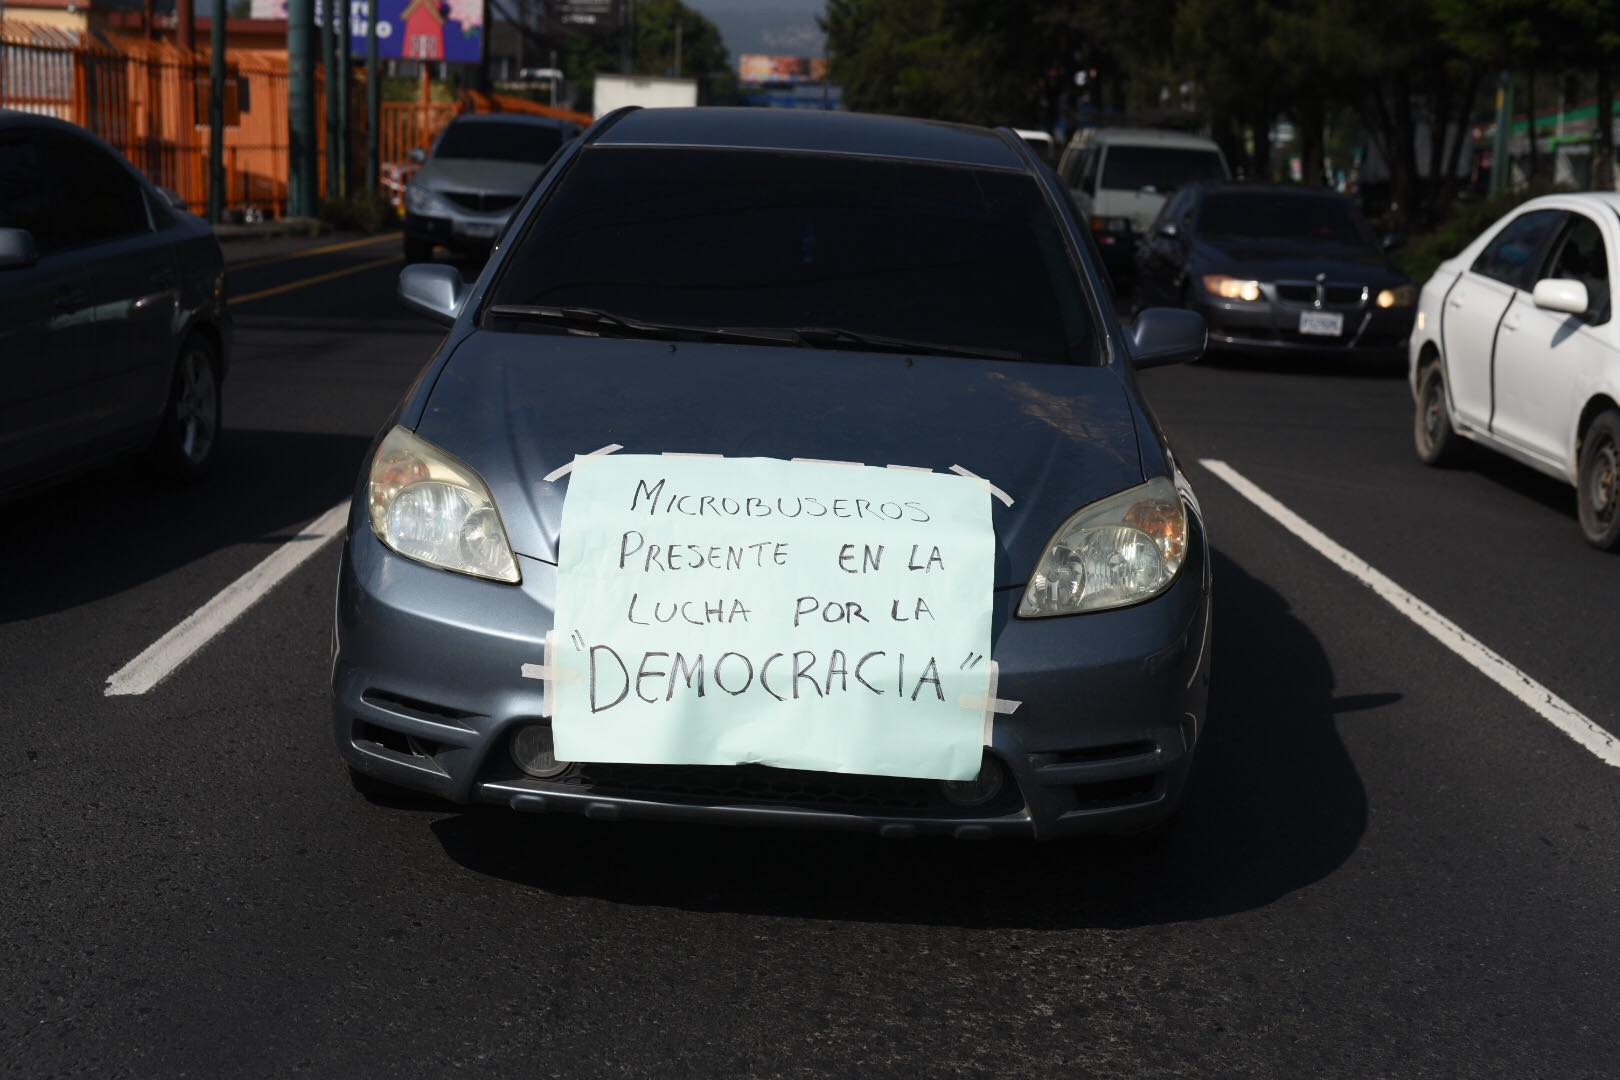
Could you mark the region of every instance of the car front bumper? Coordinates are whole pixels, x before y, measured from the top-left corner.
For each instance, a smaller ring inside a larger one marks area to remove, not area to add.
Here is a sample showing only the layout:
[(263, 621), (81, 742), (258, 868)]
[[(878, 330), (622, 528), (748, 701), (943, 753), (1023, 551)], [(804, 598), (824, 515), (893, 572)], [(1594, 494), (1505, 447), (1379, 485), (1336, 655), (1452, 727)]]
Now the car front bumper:
[(1413, 309), (1380, 309), (1375, 307), (1331, 308), (1344, 316), (1344, 332), (1338, 336), (1321, 336), (1299, 333), (1300, 313), (1315, 310), (1308, 306), (1265, 300), (1255, 303), (1227, 302), (1206, 300), (1193, 308), (1206, 318), (1209, 351), (1280, 353), (1349, 356), (1392, 361), (1406, 356), (1414, 319)]
[(482, 250), (492, 246), (504, 230), (513, 210), (508, 209), (492, 213), (454, 212), (448, 215), (424, 215), (407, 212), (403, 231), (411, 239), (440, 244), (455, 250)]
[(490, 803), (530, 812), (574, 812), (598, 820), (646, 819), (855, 830), (896, 837), (930, 834), (963, 838), (1135, 832), (1166, 818), (1180, 801), (1206, 714), (1210, 660), (1210, 581), (1204, 535), (1195, 517), (1189, 556), (1172, 588), (1154, 600), (1126, 609), (1046, 620), (1013, 619), (1021, 588), (999, 589), (994, 595), (994, 654), (1000, 665), (998, 696), (1022, 702), (1015, 714), (996, 717), (988, 751), (1011, 779), (1001, 797), (982, 809), (949, 805), (936, 781), (805, 773), (761, 767), (574, 765), (564, 776), (538, 781), (519, 772), (507, 747), (515, 727), (544, 717), (542, 684), (518, 676), (522, 664), (539, 662), (554, 606), (556, 567), (520, 555), (521, 584), (514, 587), (434, 569), (387, 551), (358, 513), (351, 517), (338, 588), (333, 675), (334, 732), (339, 753), (352, 768), (376, 779), (460, 803)]

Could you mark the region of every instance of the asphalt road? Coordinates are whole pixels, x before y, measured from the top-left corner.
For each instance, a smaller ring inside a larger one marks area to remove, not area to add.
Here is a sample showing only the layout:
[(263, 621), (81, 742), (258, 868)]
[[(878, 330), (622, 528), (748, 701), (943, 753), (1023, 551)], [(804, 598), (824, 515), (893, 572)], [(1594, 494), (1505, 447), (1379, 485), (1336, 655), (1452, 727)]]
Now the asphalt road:
[(1149, 373), (1143, 381), (1201, 496), (1216, 552), (1215, 677), (1210, 722), (1186, 818), (1163, 847), (884, 842), (862, 837), (593, 823), (366, 801), (349, 789), (330, 744), (326, 683), (337, 547), (329, 544), (165, 682), (140, 697), (104, 697), (106, 677), (348, 493), (367, 444), (438, 340), (434, 328), (395, 309), (390, 242), (287, 257), (330, 242), (231, 246), (238, 318), (220, 467), (200, 489), (164, 488), (124, 465), (0, 511), (0, 1069), (12, 1075), (185, 1076), (912, 1076), (1611, 1077), (1620, 1069), (1620, 776), (1198, 464), (1219, 458), (1609, 731), (1620, 731), (1615, 682), (1620, 563), (1581, 544), (1571, 492), (1503, 461), (1431, 472), (1410, 451), (1410, 399), (1398, 374), (1316, 370), (1302, 364), (1200, 366)]

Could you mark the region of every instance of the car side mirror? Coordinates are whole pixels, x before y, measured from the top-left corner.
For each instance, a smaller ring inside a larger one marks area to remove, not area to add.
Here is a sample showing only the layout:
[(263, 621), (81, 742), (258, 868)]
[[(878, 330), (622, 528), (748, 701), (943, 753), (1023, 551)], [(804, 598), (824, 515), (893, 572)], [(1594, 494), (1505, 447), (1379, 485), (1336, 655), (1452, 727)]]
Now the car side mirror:
[(1139, 370), (1195, 361), (1203, 354), (1207, 337), (1206, 324), (1201, 314), (1184, 309), (1156, 307), (1142, 310), (1132, 325), (1130, 333), (1130, 349), (1133, 366)]
[(450, 265), (429, 263), (407, 265), (400, 273), (397, 296), (407, 309), (445, 325), (452, 325), (459, 315), (470, 288), (463, 280), (458, 269)]
[(1575, 315), (1585, 315), (1589, 309), (1590, 299), (1586, 284), (1573, 279), (1544, 279), (1535, 283), (1532, 295), (1534, 306), (1545, 310)]
[(18, 268), (25, 268), (33, 265), (38, 259), (37, 251), (31, 234), (28, 230), (17, 228), (0, 228), (0, 270)]
[(410, 149), (408, 155), (411, 160), (419, 165), (425, 164), (427, 159), (426, 152), (421, 148), (418, 147)]
[(1404, 246), (1405, 240), (1404, 235), (1397, 233), (1390, 233), (1383, 236), (1380, 243), (1382, 250), (1387, 251), (1394, 251)]

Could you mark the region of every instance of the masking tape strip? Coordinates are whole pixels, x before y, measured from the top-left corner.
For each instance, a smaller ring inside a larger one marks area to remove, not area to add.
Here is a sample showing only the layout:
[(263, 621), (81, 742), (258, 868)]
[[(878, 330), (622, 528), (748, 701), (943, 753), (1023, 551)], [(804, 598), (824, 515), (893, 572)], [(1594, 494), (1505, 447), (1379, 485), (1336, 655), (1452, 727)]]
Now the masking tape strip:
[(996, 715), (1013, 715), (1021, 705), (1020, 701), (999, 698), (997, 695), (999, 687), (999, 664), (993, 660), (989, 663), (987, 692), (984, 696), (974, 695), (964, 695), (959, 700), (960, 707), (983, 710), (983, 745), (992, 746), (994, 719)]
[(805, 463), (863, 468), (865, 463), (843, 460), (808, 458), (795, 457), (789, 460), (795, 463)]
[(890, 470), (920, 473), (927, 474), (931, 474), (935, 471), (932, 468), (903, 465), (889, 464), (884, 467)]
[(1006, 492), (988, 480), (959, 465), (954, 464), (950, 467), (950, 471), (967, 478), (977, 480), (984, 484), (992, 495), (1008, 507), (1012, 507), (1014, 500)]
[(555, 482), (571, 472), (578, 460), (611, 454), (624, 448), (621, 444), (610, 444), (587, 454), (579, 456), (575, 461), (570, 461), (542, 477), (545, 482)]
[(660, 456), (681, 459), (723, 460), (726, 455), (709, 453), (683, 452), (677, 452), (663, 451)]
[(541, 715), (550, 718), (553, 714), (552, 692), (555, 683), (578, 680), (579, 676), (575, 673), (564, 670), (556, 664), (555, 629), (547, 632), (543, 647), (542, 664), (521, 664), (520, 673), (523, 678), (537, 680), (543, 682)]

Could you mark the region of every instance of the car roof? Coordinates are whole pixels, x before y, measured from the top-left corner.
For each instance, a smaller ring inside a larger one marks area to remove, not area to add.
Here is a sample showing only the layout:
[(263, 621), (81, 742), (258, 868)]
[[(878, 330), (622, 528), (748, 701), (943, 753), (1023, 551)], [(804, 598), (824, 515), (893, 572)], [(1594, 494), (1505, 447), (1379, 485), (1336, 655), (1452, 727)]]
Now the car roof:
[(1177, 131), (1146, 128), (1090, 128), (1076, 134), (1075, 141), (1087, 145), (1149, 145), (1185, 149), (1218, 150), (1217, 144), (1209, 138)]
[(553, 128), (578, 128), (579, 124), (570, 120), (539, 115), (514, 112), (497, 112), (493, 113), (468, 113), (459, 115), (452, 119), (453, 124), (477, 124), (498, 122), (508, 124), (514, 123)]
[(931, 121), (838, 111), (691, 107), (635, 109), (620, 114), (593, 140), (598, 146), (683, 147), (795, 151), (828, 154), (896, 158), (1028, 171), (1030, 163), (1003, 136), (989, 129)]
[(42, 128), (67, 132), (82, 136), (91, 134), (84, 128), (53, 117), (9, 108), (0, 108), (0, 130), (9, 128), (14, 129), (27, 127)]

